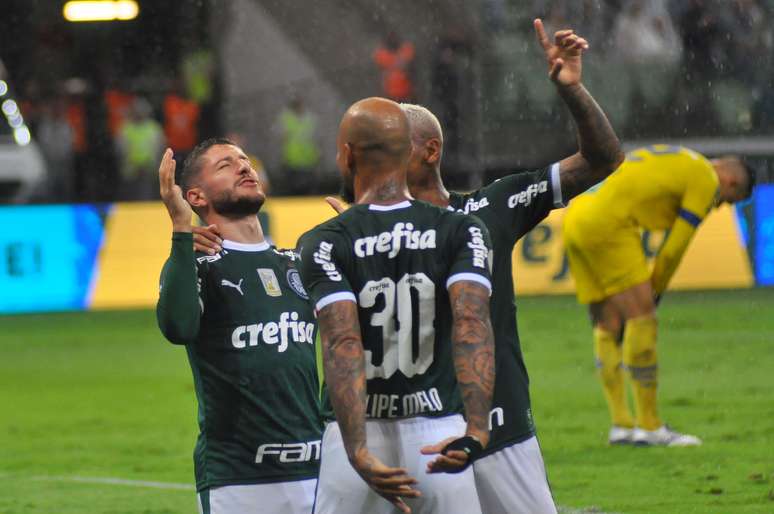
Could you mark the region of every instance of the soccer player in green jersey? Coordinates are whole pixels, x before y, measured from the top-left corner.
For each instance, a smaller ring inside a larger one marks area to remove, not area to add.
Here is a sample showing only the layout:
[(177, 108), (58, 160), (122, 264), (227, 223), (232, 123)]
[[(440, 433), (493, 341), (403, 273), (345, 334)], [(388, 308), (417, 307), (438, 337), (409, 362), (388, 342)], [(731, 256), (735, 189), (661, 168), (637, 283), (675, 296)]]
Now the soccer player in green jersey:
[[(603, 179), (615, 169), (623, 158), (618, 140), (605, 115), (581, 83), (581, 54), (587, 47), (586, 41), (569, 30), (557, 32), (553, 44), (547, 38), (540, 20), (535, 20), (535, 27), (538, 39), (545, 52), (552, 79), (577, 123), (580, 147), (579, 152), (547, 168), (533, 172), (512, 174), (476, 191), (464, 194), (447, 191), (441, 178), (441, 161), (443, 146), (442, 130), (436, 117), (425, 108), (412, 105), (402, 105), (410, 120), (414, 150), (410, 161), (408, 179), (410, 192), (415, 198), (452, 210), (473, 214), (485, 224), (491, 235), (493, 247), (493, 289), (491, 312), (496, 348), (496, 378), (492, 411), (490, 417), (491, 438), (481, 457), (473, 465), (482, 511), (487, 514), (545, 514), (557, 512), (548, 485), (531, 413), (527, 373), (519, 343), (512, 277), (512, 253), (514, 244), (554, 209)], [(440, 451), (441, 447), (437, 446), (430, 451)]]
[[(399, 105), (387, 99), (373, 98), (354, 103), (344, 115), (339, 129), (337, 161), (345, 184), (346, 198), (356, 204), (342, 214), (304, 234), (299, 241), (302, 278), (318, 313), (328, 397), (337, 417), (327, 425), (323, 436), (321, 468), (314, 513), (321, 514), (390, 514), (396, 511), (446, 514), (481, 513), (470, 464), (489, 440), (488, 420), (494, 376), (492, 328), (489, 319), (489, 244), (487, 231), (475, 218), (416, 201), (409, 195), (406, 177), (411, 145), (408, 120)], [(442, 440), (440, 457), (425, 453), (421, 450)]]
[[(196, 486), (203, 514), (307, 514), (311, 512), (319, 465), (322, 424), (319, 413), (318, 382), (314, 345), (316, 334), (315, 318), (297, 270), (298, 254), (273, 248), (265, 240), (257, 215), (265, 199), (257, 174), (243, 150), (227, 140), (215, 139), (203, 142), (193, 150), (183, 166), (179, 186), (175, 184), (175, 162), (167, 149), (159, 169), (161, 196), (173, 222), (172, 252), (162, 272), (157, 315), (160, 329), (169, 341), (185, 346), (192, 371), (199, 408), (198, 421), (200, 431), (194, 453)], [(216, 224), (224, 238), (221, 251), (213, 255), (194, 254), (191, 221), (194, 211), (208, 224)]]

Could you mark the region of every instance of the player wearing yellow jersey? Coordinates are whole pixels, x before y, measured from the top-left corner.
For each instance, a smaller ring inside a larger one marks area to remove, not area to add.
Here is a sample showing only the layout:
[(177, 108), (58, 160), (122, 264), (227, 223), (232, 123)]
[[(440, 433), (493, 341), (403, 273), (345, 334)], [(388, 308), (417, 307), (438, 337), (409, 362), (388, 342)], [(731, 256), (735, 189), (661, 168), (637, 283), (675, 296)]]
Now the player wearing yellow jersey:
[[(572, 201), (566, 213), (564, 224), (564, 236), (571, 272), (576, 282), (578, 302), (588, 304), (594, 329), (594, 346), (600, 377), (612, 419), (609, 440), (611, 444), (631, 443), (643, 445), (688, 446), (702, 444), (699, 438), (673, 431), (660, 420), (657, 407), (656, 307), (699, 224), (712, 208), (724, 202), (738, 202), (750, 196), (754, 181), (752, 170), (738, 157), (731, 156), (710, 160), (689, 149), (666, 145), (657, 145), (632, 151), (624, 163), (605, 181)], [(641, 240), (643, 230), (669, 230), (651, 271), (648, 267)], [(634, 394), (635, 417), (629, 412), (624, 385), (624, 369), (628, 372)]]

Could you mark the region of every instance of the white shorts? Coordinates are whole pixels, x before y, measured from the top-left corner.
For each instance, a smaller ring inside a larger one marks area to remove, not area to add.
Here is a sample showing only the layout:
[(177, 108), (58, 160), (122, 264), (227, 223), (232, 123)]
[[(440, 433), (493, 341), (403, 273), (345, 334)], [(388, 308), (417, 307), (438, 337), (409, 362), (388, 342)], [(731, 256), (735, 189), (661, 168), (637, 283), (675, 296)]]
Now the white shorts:
[[(436, 457), (420, 454), (420, 447), (437, 443), (449, 437), (464, 435), (466, 424), (460, 414), (441, 418), (425, 418), (421, 417), (396, 420), (366, 420), (367, 446), (370, 451), (388, 466), (407, 468), (409, 474), (418, 480), (417, 488), (423, 495), (419, 498), (405, 500), (415, 513), (430, 514), (481, 514), (471, 466), (459, 474), (426, 474), (426, 465)], [(314, 514), (393, 514), (399, 512), (395, 507), (372, 490), (355, 471), (349, 463), (343, 443), (338, 423), (332, 422), (327, 426), (323, 436), (320, 476), (315, 502)]]
[(312, 510), (317, 479), (307, 479), (296, 481), (215, 487), (198, 493), (199, 514), (310, 514)]
[(557, 512), (547, 479), (545, 468), (539, 445), (536, 436), (522, 442), (514, 444), (478, 460), (474, 464), (474, 474), (482, 511), (488, 514), (556, 514)]

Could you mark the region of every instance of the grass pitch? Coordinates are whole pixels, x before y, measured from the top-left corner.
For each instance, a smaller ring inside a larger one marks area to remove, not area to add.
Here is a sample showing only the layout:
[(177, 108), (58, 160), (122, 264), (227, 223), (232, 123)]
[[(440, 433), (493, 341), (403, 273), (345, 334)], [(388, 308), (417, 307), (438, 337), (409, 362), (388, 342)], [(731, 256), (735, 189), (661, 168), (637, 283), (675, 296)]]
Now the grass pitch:
[[(675, 427), (703, 437), (704, 447), (676, 449), (606, 448), (608, 421), (602, 395), (594, 375), (590, 329), (583, 310), (569, 297), (520, 298), (520, 325), (525, 355), (532, 380), (533, 408), (553, 490), (564, 512), (599, 512), (629, 514), (771, 514), (774, 509), (774, 290), (668, 294), (660, 311), (661, 404), (663, 417)], [(195, 400), (184, 350), (164, 342), (156, 328), (152, 311), (133, 311), (0, 317), (0, 477), (5, 489), (0, 496), (0, 514), (84, 513), (105, 514), (171, 514), (196, 512), (191, 455), (195, 438)]]

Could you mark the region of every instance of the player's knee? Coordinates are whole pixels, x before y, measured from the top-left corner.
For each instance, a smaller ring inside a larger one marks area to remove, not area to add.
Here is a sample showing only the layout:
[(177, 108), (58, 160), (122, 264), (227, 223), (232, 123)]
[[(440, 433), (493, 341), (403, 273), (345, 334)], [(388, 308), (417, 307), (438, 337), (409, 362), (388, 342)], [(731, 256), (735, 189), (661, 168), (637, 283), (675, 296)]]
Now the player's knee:
[(657, 360), (656, 351), (656, 345), (657, 321), (655, 316), (643, 316), (636, 318), (630, 319), (626, 321), (624, 333), (624, 362), (631, 368), (646, 368), (654, 366)]

